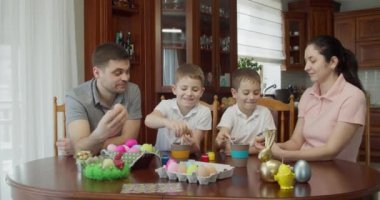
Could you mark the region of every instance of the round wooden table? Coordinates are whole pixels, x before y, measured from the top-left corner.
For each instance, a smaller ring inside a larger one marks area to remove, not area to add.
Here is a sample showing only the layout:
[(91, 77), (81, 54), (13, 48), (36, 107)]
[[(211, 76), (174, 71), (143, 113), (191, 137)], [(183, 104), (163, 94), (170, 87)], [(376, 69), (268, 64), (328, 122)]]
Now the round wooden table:
[[(235, 168), (233, 176), (207, 185), (180, 183), (183, 188), (183, 192), (173, 193), (131, 194), (120, 194), (121, 190), (124, 183), (160, 183), (175, 182), (164, 179), (160, 179), (154, 170), (158, 165), (157, 160), (152, 161), (145, 169), (133, 169), (129, 177), (123, 180), (111, 181), (95, 181), (85, 178), (77, 170), (74, 159), (70, 157), (52, 157), (43, 159), (32, 161), (14, 168), (13, 172), (6, 177), (7, 181), (11, 188), (12, 196), (14, 200), (53, 199), (261, 199), (265, 198), (278, 199), (293, 199), (296, 197), (300, 199), (359, 199), (376, 194), (380, 189), (380, 172), (374, 169), (365, 166), (361, 164), (337, 160), (333, 161), (313, 162), (309, 162), (312, 169), (312, 176), (310, 181), (305, 184), (296, 184), (294, 190), (281, 190), (276, 183), (268, 183), (261, 180), (257, 170), (260, 161), (255, 157), (249, 157), (247, 168)], [(228, 157), (224, 162), (228, 164), (230, 161)]]

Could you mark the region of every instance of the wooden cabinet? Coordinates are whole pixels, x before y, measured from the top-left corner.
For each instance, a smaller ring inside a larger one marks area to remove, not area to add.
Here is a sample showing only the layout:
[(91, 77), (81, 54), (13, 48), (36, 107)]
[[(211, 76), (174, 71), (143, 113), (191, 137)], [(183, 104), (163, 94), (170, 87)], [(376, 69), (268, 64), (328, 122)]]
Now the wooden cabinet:
[(335, 37), (341, 40), (342, 44), (347, 48), (351, 50), (356, 55), (358, 62), (360, 68), (380, 68), (380, 8), (375, 9), (361, 10), (356, 11), (352, 11), (337, 13), (334, 16), (334, 25)]
[[(152, 21), (154, 18), (153, 11), (153, 7), (150, 0), (141, 0), (127, 1), (135, 4), (130, 7), (113, 5), (113, 0), (84, 0), (85, 45), (85, 81), (93, 78), (92, 72), (91, 55), (95, 48), (100, 44), (107, 42), (115, 42), (116, 32), (122, 32), (126, 36), (128, 32), (131, 32), (132, 40), (134, 44), (134, 55), (131, 61), (131, 81), (139, 85), (142, 97), (141, 102), (143, 116), (152, 111), (153, 107), (153, 100), (151, 96), (154, 92), (154, 84), (152, 83), (153, 75), (151, 68), (154, 66), (151, 51), (147, 51), (151, 46), (153, 38), (150, 34), (152, 33)], [(145, 142), (149, 141), (146, 128), (143, 125), (142, 119), (142, 129), (138, 141)]]
[[(331, 0), (322, 0), (318, 1), (312, 0), (304, 0), (300, 1), (292, 2), (288, 4), (288, 12), (284, 12), (284, 49), (286, 57), (282, 70), (304, 70), (304, 50), (308, 41), (319, 35), (333, 35), (333, 12), (339, 10), (339, 4), (338, 4)], [(294, 36), (295, 32), (299, 34), (298, 38)]]
[(229, 93), (230, 79), (231, 74), (237, 65), (237, 50), (236, 33), (237, 29), (236, 16), (236, 0), (177, 0), (174, 6), (172, 1), (161, 0), (163, 1), (155, 1), (155, 59), (155, 88), (158, 95), (165, 93), (171, 93), (170, 85), (174, 83), (174, 74), (177, 66), (184, 63), (191, 63), (199, 65), (204, 71), (206, 80), (205, 83), (207, 93)]
[[(371, 162), (380, 162), (380, 120), (379, 122), (380, 116), (380, 107), (374, 107), (370, 109), (370, 140), (371, 158)], [(360, 160), (364, 160), (365, 151), (364, 144), (364, 137), (360, 149)]]
[(304, 51), (306, 44), (305, 45), (306, 39), (305, 20), (306, 14), (298, 12), (284, 12), (283, 15), (284, 30), (287, 35), (284, 38), (284, 46), (286, 57), (285, 63), (286, 69), (291, 70), (303, 70), (304, 66)]

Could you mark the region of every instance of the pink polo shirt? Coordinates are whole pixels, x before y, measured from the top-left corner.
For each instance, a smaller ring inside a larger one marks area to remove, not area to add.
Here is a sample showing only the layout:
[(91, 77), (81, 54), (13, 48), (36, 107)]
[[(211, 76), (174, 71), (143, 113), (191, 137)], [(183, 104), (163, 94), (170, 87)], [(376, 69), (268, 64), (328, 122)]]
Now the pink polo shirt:
[(364, 93), (359, 89), (345, 80), (342, 74), (341, 74), (333, 85), (325, 95), (320, 95), (319, 89), (319, 85), (315, 84), (310, 88), (307, 89), (302, 96), (298, 107), (299, 111), (298, 118), (304, 118), (303, 134), (305, 141), (301, 149), (306, 149), (325, 145), (333, 131), (338, 121), (362, 125), (356, 132), (349, 142), (336, 157), (336, 159), (346, 160), (356, 162), (358, 152), (361, 141), (365, 123), (366, 105), (366, 101)]

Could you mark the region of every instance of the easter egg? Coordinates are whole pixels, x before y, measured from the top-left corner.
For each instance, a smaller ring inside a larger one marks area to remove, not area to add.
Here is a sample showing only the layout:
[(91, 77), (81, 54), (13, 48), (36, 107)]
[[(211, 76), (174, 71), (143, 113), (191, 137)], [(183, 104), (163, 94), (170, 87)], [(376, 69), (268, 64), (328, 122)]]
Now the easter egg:
[(110, 144), (107, 146), (107, 150), (113, 152), (117, 151), (116, 150), (116, 145), (114, 144)]
[(117, 152), (121, 152), (122, 153), (126, 152), (126, 151), (123, 145), (118, 145), (115, 150)]
[(178, 166), (178, 172), (181, 173), (185, 174), (187, 169), (186, 164), (185, 162), (180, 162), (180, 164)]
[(137, 141), (136, 139), (128, 139), (127, 141), (126, 139), (125, 145), (126, 145), (130, 148), (139, 143)]
[(104, 159), (102, 163), (102, 167), (103, 169), (113, 167), (114, 165), (114, 163), (112, 159)]
[(198, 175), (196, 176), (204, 177), (208, 177), (210, 174), (208, 168), (205, 166), (200, 165), (197, 170), (196, 174)]
[(154, 150), (153, 146), (151, 145), (153, 144), (148, 144), (146, 143), (142, 145), (140, 150), (143, 151), (149, 152), (153, 152)]
[(294, 171), (295, 177), (297, 182), (304, 183), (309, 181), (311, 177), (311, 168), (307, 161), (303, 160), (298, 160), (294, 166)]
[(197, 171), (198, 166), (196, 164), (192, 164), (188, 166), (187, 169), (186, 173), (187, 175), (191, 175), (193, 173)]
[(208, 170), (210, 175), (216, 174), (217, 172), (216, 168), (214, 166), (210, 165), (209, 165), (207, 166), (206, 166)]
[(140, 152), (140, 149), (138, 148), (133, 148), (135, 147), (131, 148), (128, 150), (128, 153), (136, 153)]
[(125, 152), (128, 152), (130, 148), (126, 145), (123, 145), (124, 149), (125, 147)]
[(166, 168), (167, 166), (167, 171), (170, 172), (177, 172), (178, 170), (178, 165), (176, 161), (171, 159), (167, 162)]

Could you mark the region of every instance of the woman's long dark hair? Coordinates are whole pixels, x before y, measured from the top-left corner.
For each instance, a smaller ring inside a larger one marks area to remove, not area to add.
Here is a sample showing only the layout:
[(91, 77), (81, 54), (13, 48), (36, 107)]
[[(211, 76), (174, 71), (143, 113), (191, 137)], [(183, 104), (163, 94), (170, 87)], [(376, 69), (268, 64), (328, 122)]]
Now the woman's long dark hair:
[(363, 87), (360, 80), (358, 76), (358, 64), (355, 55), (349, 50), (343, 47), (340, 41), (334, 37), (326, 35), (321, 35), (323, 36), (318, 36), (312, 39), (309, 43), (309, 45), (312, 44), (319, 50), (320, 54), (324, 56), (326, 62), (330, 62), (331, 58), (335, 55), (338, 59), (338, 64), (335, 69), (335, 72), (339, 75), (342, 73), (346, 81), (354, 85), (363, 91), (364, 91)]

